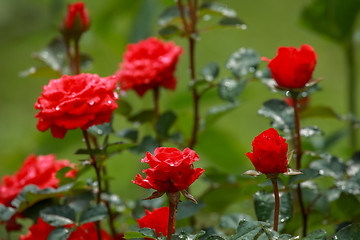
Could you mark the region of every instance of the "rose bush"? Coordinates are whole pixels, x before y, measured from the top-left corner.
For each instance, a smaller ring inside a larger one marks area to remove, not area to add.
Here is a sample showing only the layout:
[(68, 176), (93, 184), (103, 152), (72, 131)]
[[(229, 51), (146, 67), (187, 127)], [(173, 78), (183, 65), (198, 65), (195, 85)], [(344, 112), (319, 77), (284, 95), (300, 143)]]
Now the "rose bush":
[(194, 151), (188, 148), (184, 149), (182, 152), (175, 148), (160, 147), (155, 149), (153, 156), (150, 152), (147, 152), (146, 157), (140, 161), (150, 164), (150, 168), (142, 171), (147, 175), (144, 180), (139, 173), (132, 182), (147, 189), (154, 189), (161, 192), (175, 192), (188, 189), (188, 188), (205, 170), (201, 168), (194, 169), (193, 162), (198, 161), (199, 157)]
[[(32, 225), (29, 229), (29, 232), (25, 235), (20, 236), (20, 240), (46, 240), (51, 232), (55, 228), (44, 221), (39, 216), (37, 223)], [(70, 235), (67, 239), (70, 240), (94, 240), (98, 239), (96, 227), (94, 222), (90, 222), (92, 223), (87, 223), (80, 226), (75, 229)], [(101, 230), (101, 236), (103, 240), (110, 240), (112, 239), (105, 230)], [(72, 228), (75, 226), (72, 224), (64, 226), (66, 228)]]
[(50, 128), (53, 136), (57, 138), (63, 138), (68, 130), (79, 128), (85, 130), (91, 126), (110, 121), (113, 110), (118, 107), (116, 101), (119, 95), (114, 91), (116, 88), (116, 79), (112, 76), (105, 78), (101, 78), (96, 74), (87, 74), (83, 73), (78, 75), (70, 76), (65, 75), (58, 79), (54, 80), (50, 80), (49, 84), (43, 87), (43, 91), (36, 103), (34, 107), (40, 111), (35, 115), (38, 119), (37, 127), (40, 131), (44, 131)]
[[(29, 155), (24, 162), (17, 173), (12, 176), (7, 175), (3, 177), (0, 186), (0, 204), (7, 206), (11, 206), (11, 202), (22, 190), (26, 185), (32, 184), (37, 185), (39, 189), (50, 188), (57, 188), (59, 181), (56, 177), (56, 172), (64, 167), (72, 166), (68, 160), (56, 160), (55, 155), (39, 155), (41, 156)], [(75, 178), (76, 172), (75, 169), (70, 171), (65, 175), (68, 177)]]
[(162, 232), (163, 236), (167, 236), (168, 230), (169, 209), (168, 207), (162, 207), (158, 209), (154, 209), (151, 213), (149, 210), (144, 210), (146, 211), (146, 215), (140, 219), (137, 219), (138, 224), (140, 228), (149, 228), (154, 229), (158, 237), (159, 237)]
[(154, 37), (152, 37), (135, 44), (129, 44), (124, 54), (123, 61), (120, 65), (120, 69), (117, 71), (116, 75), (120, 83), (121, 89), (126, 91), (133, 88), (140, 97), (148, 90), (161, 86), (169, 89), (174, 90), (176, 86), (176, 79), (174, 73), (178, 59), (182, 52), (182, 48), (180, 46), (176, 46), (173, 42), (168, 42), (166, 43)]
[(287, 167), (288, 163), (287, 156), (288, 146), (283, 137), (279, 136), (278, 132), (275, 129), (271, 128), (262, 133), (253, 140), (252, 144), (253, 148), (253, 152), (248, 152), (246, 155), (251, 161), (257, 171), (265, 174), (276, 173), (282, 173), (287, 172)]
[(312, 78), (312, 74), (316, 64), (317, 56), (315, 52), (311, 46), (305, 44), (299, 49), (292, 47), (279, 47), (277, 54), (273, 59), (269, 59), (265, 57), (261, 59), (268, 62), (268, 66), (271, 71), (272, 77), (277, 83), (280, 87), (287, 88), (301, 88), (305, 86)]

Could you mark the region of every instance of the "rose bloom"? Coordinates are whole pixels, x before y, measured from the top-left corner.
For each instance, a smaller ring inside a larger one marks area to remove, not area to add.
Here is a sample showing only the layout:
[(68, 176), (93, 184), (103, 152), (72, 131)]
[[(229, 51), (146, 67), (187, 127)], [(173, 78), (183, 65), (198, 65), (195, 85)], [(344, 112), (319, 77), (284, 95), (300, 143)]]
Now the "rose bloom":
[(79, 128), (85, 130), (91, 126), (110, 121), (112, 113), (118, 106), (116, 102), (118, 95), (114, 91), (116, 88), (116, 79), (112, 76), (105, 78), (101, 78), (96, 74), (88, 74), (82, 73), (82, 74), (70, 76), (65, 75), (58, 79), (54, 80), (50, 80), (49, 84), (43, 87), (43, 91), (36, 103), (34, 107), (40, 111), (35, 115), (38, 119), (37, 128), (41, 131), (45, 131), (50, 128), (52, 135), (56, 138), (63, 138), (68, 130)]
[(182, 54), (182, 49), (180, 46), (176, 46), (173, 42), (168, 42), (166, 43), (154, 37), (152, 37), (135, 44), (129, 44), (124, 55), (123, 60), (116, 75), (120, 83), (121, 89), (126, 91), (130, 89), (134, 89), (140, 97), (148, 90), (161, 86), (169, 89), (174, 90), (176, 86), (176, 80), (174, 73), (179, 56)]
[[(64, 20), (64, 25), (67, 31), (73, 32), (84, 32), (89, 28), (90, 22), (90, 18), (89, 18), (87, 10), (86, 10), (83, 2), (77, 2), (73, 4), (68, 4), (68, 10), (66, 18)], [(80, 25), (82, 26), (77, 26)]]
[[(57, 188), (59, 181), (56, 177), (56, 172), (62, 168), (71, 166), (68, 160), (56, 160), (54, 155), (41, 155), (36, 157), (35, 155), (29, 155), (24, 162), (17, 173), (12, 176), (7, 175), (3, 177), (0, 186), (0, 203), (6, 206), (10, 206), (12, 201), (23, 189), (26, 185), (33, 184), (38, 186), (40, 190), (46, 188)], [(68, 172), (65, 176), (75, 178), (76, 171), (75, 169)]]
[(301, 88), (305, 86), (312, 78), (312, 74), (316, 64), (317, 56), (312, 47), (308, 45), (303, 44), (300, 49), (293, 47), (279, 47), (276, 57), (270, 60), (265, 57), (262, 58), (262, 60), (269, 62), (268, 66), (270, 69), (272, 74), (272, 78), (277, 82), (278, 86), (285, 88)]
[[(140, 228), (149, 228), (154, 229), (158, 237), (159, 237), (162, 232), (163, 236), (167, 236), (168, 230), (169, 212), (169, 208), (167, 207), (162, 207), (158, 209), (154, 209), (152, 213), (148, 210), (144, 210), (146, 211), (146, 215), (140, 219), (137, 219), (138, 224)], [(174, 232), (175, 227), (174, 225), (173, 232)]]
[[(20, 236), (20, 240), (47, 240), (48, 237), (52, 230), (56, 229), (54, 228), (56, 227), (52, 226), (44, 221), (39, 217), (37, 223), (33, 225), (29, 228), (29, 231), (25, 236), (23, 235)], [(96, 227), (94, 222), (90, 222), (92, 223), (87, 223), (80, 226), (81, 227), (76, 227), (76, 230), (72, 232), (68, 238), (66, 239), (71, 240), (94, 240), (98, 239), (98, 237)], [(103, 230), (101, 230), (101, 235), (103, 240), (111, 240), (112, 238)], [(63, 227), (70, 228), (74, 227), (74, 224), (70, 224)]]
[(188, 189), (188, 188), (205, 170), (201, 168), (194, 169), (193, 162), (198, 161), (199, 157), (194, 151), (188, 148), (184, 149), (182, 152), (175, 148), (160, 147), (155, 149), (154, 156), (149, 152), (147, 152), (146, 157), (140, 161), (150, 164), (150, 168), (142, 171), (147, 175), (144, 180), (139, 173), (132, 182), (147, 189), (153, 188), (158, 191), (175, 192)]
[(287, 156), (288, 146), (283, 137), (279, 136), (278, 132), (275, 129), (271, 128), (262, 133), (254, 139), (252, 143), (253, 149), (253, 153), (249, 152), (245, 155), (250, 159), (256, 170), (260, 172), (265, 174), (276, 173), (282, 173), (287, 172), (287, 167), (288, 163)]

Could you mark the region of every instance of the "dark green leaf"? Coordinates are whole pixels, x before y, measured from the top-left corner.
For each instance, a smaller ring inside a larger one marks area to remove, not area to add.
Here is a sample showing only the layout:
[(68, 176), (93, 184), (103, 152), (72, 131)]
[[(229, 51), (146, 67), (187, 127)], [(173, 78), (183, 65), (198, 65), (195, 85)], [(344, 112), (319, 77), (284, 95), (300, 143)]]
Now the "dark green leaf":
[(341, 115), (340, 117), (332, 108), (325, 106), (310, 106), (303, 111), (301, 112), (300, 117), (303, 118), (315, 117), (322, 118), (330, 118), (341, 119)]
[[(263, 221), (271, 223), (273, 223), (274, 215), (274, 209), (275, 201), (274, 194), (272, 193), (267, 193), (263, 191), (260, 191), (255, 193), (254, 198), (255, 209), (256, 215), (259, 221)], [(288, 192), (284, 193), (280, 193), (280, 201), (279, 222), (283, 223), (291, 218), (292, 214), (292, 209), (291, 194)]]
[(324, 230), (320, 229), (316, 230), (312, 232), (302, 239), (305, 240), (325, 240), (326, 238), (326, 232)]
[(162, 137), (168, 137), (170, 128), (175, 122), (177, 117), (175, 113), (172, 111), (167, 111), (161, 115), (155, 125), (155, 129), (158, 135)]
[(228, 240), (237, 240), (241, 239), (248, 240), (255, 240), (260, 234), (264, 232), (264, 226), (267, 227), (269, 227), (269, 225), (263, 222), (241, 220), (239, 224), (235, 234), (229, 237)]
[(74, 195), (68, 196), (64, 198), (64, 204), (72, 208), (77, 212), (79, 212), (83, 211), (85, 207), (87, 207), (92, 200), (94, 200), (94, 195), (92, 191), (93, 190), (88, 190), (81, 193), (78, 193)]
[(117, 136), (121, 138), (126, 138), (132, 140), (134, 142), (136, 142), (138, 138), (138, 130), (134, 129), (125, 129), (123, 130), (122, 130), (118, 132), (117, 131)]
[(47, 238), (47, 240), (64, 240), (68, 239), (68, 238), (73, 231), (73, 229), (71, 228), (57, 228), (50, 232), (50, 233)]
[(129, 143), (117, 142), (119, 143), (114, 143), (108, 144), (105, 151), (106, 151), (106, 154), (112, 154), (120, 152), (126, 150), (135, 146), (137, 145), (134, 143)]
[(339, 221), (345, 221), (351, 219), (355, 219), (356, 216), (359, 216), (360, 212), (360, 208), (354, 207), (355, 206), (360, 206), (360, 202), (357, 196), (350, 194), (341, 193), (339, 197), (335, 200), (330, 203), (330, 210), (331, 216), (333, 219), (337, 219)]
[(152, 122), (154, 120), (155, 116), (154, 111), (152, 110), (144, 110), (132, 116), (128, 119), (131, 122), (137, 122), (141, 124), (145, 123), (146, 122)]
[(220, 68), (219, 70), (219, 65), (215, 62), (211, 62), (204, 67), (203, 67), (201, 71), (201, 75), (205, 78), (206, 81), (210, 82), (216, 79), (219, 74)]
[(211, 235), (207, 237), (206, 236), (205, 240), (224, 240), (226, 239), (218, 235)]
[(102, 204), (97, 204), (99, 205), (89, 207), (83, 211), (80, 217), (80, 224), (84, 224), (85, 223), (99, 221), (107, 217), (107, 208)]
[(300, 129), (300, 135), (307, 138), (311, 137), (315, 135), (323, 135), (323, 132), (316, 126), (308, 126), (310, 127), (305, 127)]
[(359, 174), (360, 174), (360, 151), (358, 151), (354, 153), (350, 160), (346, 163), (347, 167), (347, 174), (350, 176), (355, 176)]
[(223, 105), (217, 106), (210, 108), (206, 114), (205, 120), (206, 124), (206, 126), (210, 125), (214, 123), (221, 117), (232, 110), (233, 110), (240, 104), (231, 102), (230, 103)]
[(342, 181), (340, 181), (336, 182), (336, 186), (343, 192), (345, 193), (354, 195), (359, 196), (360, 194), (360, 176), (359, 174), (354, 176), (349, 179)]
[(227, 27), (233, 27), (245, 30), (247, 27), (245, 23), (240, 19), (236, 17), (224, 17), (219, 21), (219, 25)]
[(284, 101), (279, 99), (273, 99), (266, 101), (258, 112), (258, 114), (262, 115), (272, 120), (271, 123), (272, 127), (277, 128), (283, 131), (290, 131), (295, 128), (294, 127), (294, 109), (290, 106)]
[(80, 56), (80, 66), (82, 70), (90, 69), (92, 66), (93, 59), (90, 55), (83, 53), (81, 53)]
[(307, 169), (301, 169), (301, 171), (303, 174), (292, 176), (290, 176), (289, 183), (290, 184), (295, 184), (310, 180), (318, 177), (321, 176), (320, 171), (315, 169), (309, 168), (305, 168)]
[(117, 101), (118, 107), (115, 111), (115, 113), (118, 113), (124, 116), (129, 116), (130, 112), (131, 114), (132, 109), (131, 105), (126, 101), (122, 99), (120, 99)]
[(12, 216), (16, 213), (16, 210), (13, 208), (4, 206), (3, 204), (0, 204), (0, 222), (5, 221), (6, 221), (10, 220)]
[(154, 152), (154, 151), (158, 146), (159, 148), (159, 144), (153, 137), (149, 136), (145, 136), (142, 140), (140, 144), (138, 146), (128, 149), (132, 152), (137, 154), (142, 155), (146, 154), (146, 152)]
[(329, 211), (329, 205), (327, 197), (322, 194), (319, 190), (317, 185), (313, 182), (312, 181), (308, 181), (303, 183), (302, 182), (301, 186), (304, 204), (305, 203), (308, 207), (311, 203), (312, 207), (311, 210), (317, 210), (321, 212), (326, 215), (328, 215)]
[(205, 205), (204, 203), (200, 203), (196, 204), (194, 202), (190, 201), (183, 201), (185, 202), (180, 202), (178, 205), (178, 210), (176, 214), (176, 219), (179, 220), (183, 219), (188, 218), (195, 215), (198, 211), (202, 209)]
[(224, 228), (228, 228), (231, 229), (236, 230), (241, 220), (249, 220), (247, 221), (253, 220), (249, 215), (243, 214), (238, 214), (234, 213), (236, 214), (225, 215), (227, 216), (222, 216), (220, 220), (220, 227)]
[(321, 175), (334, 177), (336, 179), (340, 179), (345, 175), (346, 171), (346, 165), (337, 158), (338, 157), (332, 156), (324, 156), (323, 159), (314, 161), (310, 164), (310, 168), (317, 170), (318, 170)]
[(169, 25), (160, 29), (158, 32), (161, 37), (165, 39), (169, 39), (175, 36), (180, 36), (184, 34), (184, 32), (176, 26), (174, 25)]
[(221, 80), (218, 86), (218, 93), (221, 99), (226, 100), (224, 101), (234, 102), (246, 86), (247, 80), (239, 81), (233, 79), (225, 78)]
[(231, 70), (234, 76), (238, 78), (238, 77), (245, 76), (249, 74), (254, 74), (260, 62), (260, 56), (253, 49), (247, 48), (240, 48), (240, 49), (233, 53), (226, 63), (226, 67)]
[(360, 224), (358, 223), (353, 223), (343, 228), (336, 233), (333, 239), (334, 240), (355, 240), (360, 239)]
[(111, 122), (106, 122), (102, 124), (92, 126), (87, 129), (88, 132), (96, 136), (104, 136), (108, 135), (113, 132), (112, 124), (112, 120)]
[(154, 230), (149, 228), (142, 228), (137, 231), (130, 232), (126, 232), (124, 238), (126, 239), (141, 238), (145, 238), (157, 239), (157, 236)]
[(301, 18), (302, 22), (309, 28), (314, 31), (323, 35), (337, 42), (341, 42), (348, 38), (352, 35), (355, 22), (358, 13), (360, 9), (360, 2), (357, 0), (349, 0), (345, 1), (341, 0), (334, 0), (330, 1), (326, 0), (315, 0), (310, 2), (310, 4), (304, 8)]
[(74, 210), (70, 207), (66, 205), (62, 206), (54, 206), (46, 208), (41, 211), (40, 210), (40, 215), (43, 220), (49, 224), (56, 227), (61, 227), (68, 224), (72, 224), (75, 222), (76, 218), (76, 214)]
[(201, 231), (198, 233), (193, 235), (189, 233), (183, 231), (179, 234), (174, 234), (172, 237), (173, 240), (185, 240), (183, 239), (190, 240), (196, 240), (200, 237), (205, 234), (205, 231)]
[(226, 17), (236, 17), (236, 12), (234, 9), (230, 8), (226, 5), (218, 2), (214, 2), (212, 1), (210, 2), (204, 2), (200, 7), (200, 15), (203, 16), (209, 14), (217, 14)]
[[(165, 9), (160, 15), (158, 19), (158, 24), (161, 26), (165, 26), (170, 25), (177, 22), (180, 22), (180, 13), (177, 5), (173, 5)], [(186, 6), (184, 6), (184, 11), (186, 16), (188, 16), (188, 10)]]

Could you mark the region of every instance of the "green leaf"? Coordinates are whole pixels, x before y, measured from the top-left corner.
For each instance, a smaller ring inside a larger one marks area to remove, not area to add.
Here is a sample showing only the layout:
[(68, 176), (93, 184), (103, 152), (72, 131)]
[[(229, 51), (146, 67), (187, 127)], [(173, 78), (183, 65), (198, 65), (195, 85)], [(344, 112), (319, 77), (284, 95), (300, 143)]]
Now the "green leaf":
[(178, 210), (176, 214), (176, 220), (179, 220), (188, 218), (195, 215), (195, 214), (205, 206), (205, 204), (200, 202), (201, 203), (195, 204), (194, 202), (190, 201), (183, 201), (185, 202), (180, 202), (178, 205)]
[(226, 239), (218, 235), (209, 235), (209, 236), (204, 239), (207, 240), (224, 240)]
[[(273, 223), (274, 217), (274, 211), (275, 201), (274, 194), (272, 193), (267, 193), (263, 191), (259, 191), (255, 193), (254, 198), (255, 212), (257, 217), (259, 221), (270, 222), (268, 223)], [(292, 216), (292, 204), (291, 195), (288, 191), (284, 193), (282, 192), (278, 195), (280, 195), (280, 202), (279, 221), (280, 223), (284, 223), (284, 222), (289, 220)]]
[(269, 225), (264, 222), (253, 221), (241, 220), (237, 228), (236, 233), (228, 238), (228, 240), (241, 240), (239, 239), (248, 240), (253, 240), (257, 239), (259, 235), (264, 232), (264, 226), (267, 227), (271, 226)]
[(245, 76), (249, 74), (254, 74), (260, 62), (260, 57), (257, 52), (256, 53), (253, 49), (247, 48), (240, 48), (240, 49), (233, 53), (228, 60), (226, 64), (226, 67), (231, 70), (234, 76), (238, 78), (242, 76)]
[(338, 231), (332, 239), (337, 240), (355, 240), (360, 239), (360, 223), (353, 223), (345, 227)]
[(113, 132), (112, 124), (112, 120), (111, 122), (106, 122), (102, 124), (92, 126), (87, 129), (88, 132), (96, 136), (104, 136), (108, 135)]
[(73, 231), (73, 228), (57, 228), (50, 232), (50, 233), (47, 238), (47, 240), (64, 240), (68, 239), (68, 238)]
[(355, 175), (349, 179), (342, 181), (340, 181), (336, 182), (336, 186), (343, 192), (349, 194), (360, 196), (360, 175)]
[(355, 152), (349, 161), (348, 160), (346, 164), (347, 166), (347, 174), (350, 176), (355, 176), (359, 174), (360, 174), (360, 151), (356, 151), (358, 152)]
[(360, 2), (357, 0), (345, 0), (347, 1), (339, 0), (315, 0), (310, 2), (310, 4), (304, 8), (302, 14), (301, 19), (303, 24), (310, 29), (331, 39), (335, 41), (340, 42), (344, 41), (345, 39), (349, 39), (353, 32), (355, 21), (360, 9)]
[(66, 174), (70, 171), (74, 169), (70, 167), (64, 167), (62, 168), (56, 172), (56, 178), (60, 181), (58, 185), (58, 186), (62, 186), (63, 185), (68, 184), (74, 181), (74, 179), (70, 177), (66, 177)]
[(160, 29), (158, 32), (161, 37), (165, 39), (169, 39), (175, 36), (180, 36), (184, 34), (184, 32), (175, 25), (169, 25)]
[(231, 229), (236, 230), (241, 220), (247, 220), (249, 221), (253, 220), (249, 215), (243, 214), (233, 213), (235, 214), (226, 215), (221, 217), (220, 222), (220, 227), (223, 228), (227, 228)]
[(305, 203), (307, 207), (311, 204), (313, 205), (311, 209), (313, 212), (313, 210), (317, 210), (321, 212), (325, 215), (328, 215), (329, 211), (329, 203), (327, 198), (324, 194), (320, 192), (317, 185), (312, 181), (309, 181), (302, 183), (301, 186), (304, 204)]
[(68, 224), (72, 224), (75, 222), (76, 218), (76, 214), (74, 210), (70, 207), (66, 205), (62, 206), (56, 206), (48, 207), (40, 211), (40, 215), (43, 220), (49, 224), (56, 227), (61, 227)]
[(245, 87), (247, 82), (247, 80), (239, 81), (233, 79), (225, 78), (221, 80), (218, 86), (218, 93), (220, 98), (226, 101), (233, 102), (235, 101), (237, 97), (238, 97)]
[(146, 228), (142, 228), (137, 231), (127, 232), (126, 232), (124, 236), (125, 239), (141, 238), (145, 238), (157, 239), (157, 235), (154, 230), (155, 229)]
[(314, 161), (310, 164), (310, 168), (320, 171), (318, 172), (323, 176), (330, 176), (335, 178), (336, 179), (340, 179), (345, 175), (346, 171), (346, 165), (337, 158), (338, 157), (332, 156), (324, 156), (323, 159)]
[(94, 149), (78, 149), (75, 153), (75, 154), (80, 155), (90, 155), (95, 156), (100, 155), (104, 155), (104, 151), (98, 148)]
[(132, 110), (132, 108), (130, 104), (126, 101), (122, 99), (120, 99), (117, 101), (118, 107), (114, 112), (127, 117), (128, 116), (129, 116)]
[(107, 145), (106, 150), (105, 149), (106, 154), (110, 155), (116, 153), (118, 153), (133, 147), (137, 145), (134, 143), (128, 143), (118, 142), (116, 143), (112, 143)]
[(172, 111), (168, 111), (164, 113), (158, 118), (158, 120), (155, 125), (155, 129), (158, 135), (162, 137), (168, 137), (169, 135), (169, 131), (171, 127), (175, 122), (177, 118), (176, 114)]
[(210, 108), (206, 114), (205, 119), (206, 126), (208, 126), (214, 123), (221, 117), (227, 113), (235, 109), (239, 104), (235, 102), (231, 102), (224, 105), (217, 106), (213, 107)]
[(312, 232), (302, 239), (305, 240), (326, 240), (326, 233), (323, 229), (319, 229), (317, 230), (316, 230)]
[(92, 66), (93, 58), (89, 55), (84, 53), (80, 53), (80, 66), (82, 70), (90, 69)]
[(307, 127), (301, 128), (300, 131), (300, 135), (307, 138), (318, 135), (323, 135), (323, 132), (316, 126), (309, 126)]
[(187, 232), (182, 231), (180, 234), (176, 234), (172, 235), (172, 239), (175, 240), (185, 240), (183, 239), (190, 240), (195, 240), (199, 239), (199, 237), (203, 236), (205, 233), (205, 231), (200, 231), (199, 233), (195, 234), (194, 235)]
[(10, 220), (12, 216), (16, 213), (16, 210), (13, 208), (4, 206), (3, 204), (0, 204), (0, 222), (5, 221), (6, 221)]
[(300, 116), (302, 119), (312, 117), (325, 118), (342, 119), (342, 117), (337, 114), (332, 108), (325, 106), (310, 106), (300, 113)]
[(116, 133), (117, 136), (121, 138), (125, 138), (129, 139), (134, 142), (136, 142), (138, 138), (139, 132), (138, 134), (138, 130), (134, 129), (126, 129), (122, 130)]
[(20, 72), (19, 75), (22, 77), (30, 77), (28, 76), (35, 77), (42, 77), (52, 79), (56, 79), (61, 77), (61, 73), (55, 70), (48, 66), (42, 66), (38, 67), (32, 67), (26, 70)]
[(81, 225), (89, 222), (94, 222), (99, 221), (107, 217), (107, 208), (102, 204), (98, 204), (98, 205), (89, 207), (83, 211), (80, 217), (80, 223)]
[(155, 114), (153, 110), (143, 110), (132, 116), (128, 119), (131, 122), (137, 122), (141, 124), (148, 122), (152, 122), (155, 118)]
[(245, 30), (247, 27), (245, 23), (240, 19), (236, 17), (224, 17), (219, 21), (219, 25), (226, 27), (233, 27)]
[(266, 117), (271, 119), (271, 126), (275, 128), (277, 128), (283, 131), (290, 131), (295, 128), (294, 123), (294, 109), (290, 106), (284, 101), (279, 99), (269, 99), (271, 100), (266, 101), (258, 112), (259, 115), (262, 115)]
[(310, 168), (304, 168), (306, 169), (301, 169), (301, 171), (303, 174), (292, 176), (290, 176), (289, 180), (289, 184), (296, 184), (313, 179), (318, 177), (321, 176), (319, 170)]
[(220, 72), (219, 65), (215, 62), (211, 62), (206, 65), (206, 66), (202, 68), (201, 73), (201, 74), (205, 79), (206, 81), (211, 82), (219, 75), (219, 70)]
[(138, 146), (130, 148), (129, 150), (134, 153), (139, 155), (143, 155), (147, 153), (148, 151), (153, 153), (156, 148), (159, 147), (159, 144), (153, 137), (149, 136), (145, 136), (142, 140)]
[[(177, 5), (173, 5), (165, 9), (160, 15), (158, 19), (158, 24), (161, 26), (167, 26), (181, 21), (180, 17), (180, 13)], [(187, 18), (188, 15), (188, 10), (186, 6), (184, 6), (184, 13)]]
[(230, 8), (226, 5), (218, 2), (214, 2), (213, 1), (209, 2), (205, 2), (201, 5), (199, 10), (200, 10), (199, 14), (200, 16), (217, 14), (218, 15), (226, 17), (236, 17), (237, 15), (236, 11), (234, 9)]

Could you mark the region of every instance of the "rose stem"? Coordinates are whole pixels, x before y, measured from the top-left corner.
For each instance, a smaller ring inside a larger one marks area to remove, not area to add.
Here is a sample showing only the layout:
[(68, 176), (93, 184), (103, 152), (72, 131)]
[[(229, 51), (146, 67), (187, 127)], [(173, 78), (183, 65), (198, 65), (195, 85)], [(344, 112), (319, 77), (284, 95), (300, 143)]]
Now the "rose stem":
[(80, 57), (79, 42), (80, 38), (76, 38), (74, 41), (75, 58), (75, 74), (80, 74)]
[[(188, 0), (188, 4), (190, 20), (190, 24), (187, 23), (184, 12), (184, 8), (180, 0), (177, 1), (180, 14), (186, 35), (188, 39), (189, 45), (189, 64), (191, 81), (193, 82), (197, 80), (195, 75), (196, 71), (195, 66), (195, 40), (193, 35), (197, 33), (196, 27), (197, 19), (197, 0)], [(199, 114), (199, 101), (200, 97), (198, 93), (196, 88), (192, 88), (193, 102), (193, 111), (194, 115), (192, 132), (191, 137), (189, 144), (189, 148), (193, 148), (197, 142), (197, 138), (199, 122), (200, 119)]]
[(280, 205), (279, 194), (278, 187), (277, 178), (271, 178), (273, 188), (275, 199), (274, 219), (274, 223), (273, 228), (275, 231), (278, 231), (279, 212)]
[(73, 58), (71, 54), (70, 44), (70, 40), (65, 39), (66, 48), (67, 56), (69, 63), (69, 65), (71, 73), (72, 74), (74, 75), (75, 74), (74, 63)]
[[(299, 93), (294, 91), (290, 91), (293, 102), (294, 110), (295, 132), (294, 144), (296, 156), (296, 169), (300, 170), (301, 166), (301, 155), (302, 157), (301, 140), (300, 129), (299, 108), (298, 97)], [(307, 232), (307, 223), (308, 215), (305, 209), (304, 203), (303, 201), (301, 185), (299, 182), (297, 185), (297, 194), (303, 221), (303, 236), (306, 236)]]
[(357, 106), (356, 92), (357, 90), (356, 76), (355, 61), (355, 44), (353, 39), (353, 35), (352, 33), (347, 41), (346, 41), (344, 50), (347, 62), (348, 80), (348, 89), (347, 93), (348, 99), (348, 109), (351, 115), (350, 121), (349, 123), (350, 139), (350, 143), (353, 151), (354, 150), (355, 150), (357, 146), (357, 135), (356, 133), (354, 120), (351, 118), (357, 116), (357, 110), (356, 112)]
[[(108, 201), (104, 201), (105, 205), (106, 206), (109, 218), (109, 226), (113, 237), (116, 238), (117, 234), (114, 224), (114, 217), (111, 211), (110, 205)], [(110, 187), (108, 178), (105, 177), (104, 182), (104, 192), (109, 193), (110, 193)], [(97, 143), (97, 139), (95, 136), (91, 136), (92, 141), (95, 147), (98, 148), (99, 148), (98, 141)], [(103, 176), (107, 176), (107, 172), (106, 165), (102, 165), (102, 170)], [(108, 141), (109, 135), (106, 135), (105, 137), (103, 146), (106, 147), (106, 145)], [(106, 158), (102, 160), (105, 161), (106, 159)]]
[(178, 192), (170, 193), (169, 191), (167, 194), (169, 202), (169, 218), (168, 225), (167, 240), (171, 240), (172, 238), (172, 234), (174, 228), (175, 230), (175, 215), (177, 208), (178, 203), (180, 198), (180, 193)]
[(159, 88), (158, 86), (154, 88), (153, 91), (154, 109), (155, 119), (157, 120), (159, 116)]
[[(93, 166), (96, 173), (98, 185), (97, 198), (97, 203), (98, 205), (101, 201), (101, 194), (102, 190), (101, 185), (101, 179), (100, 170), (97, 165), (95, 157), (91, 154), (90, 153), (91, 165)], [(91, 150), (91, 148), (87, 131), (85, 130), (83, 130), (83, 134), (88, 151), (89, 150)], [(95, 224), (96, 224), (96, 228), (99, 240), (102, 240), (100, 224), (100, 221), (96, 221)]]

